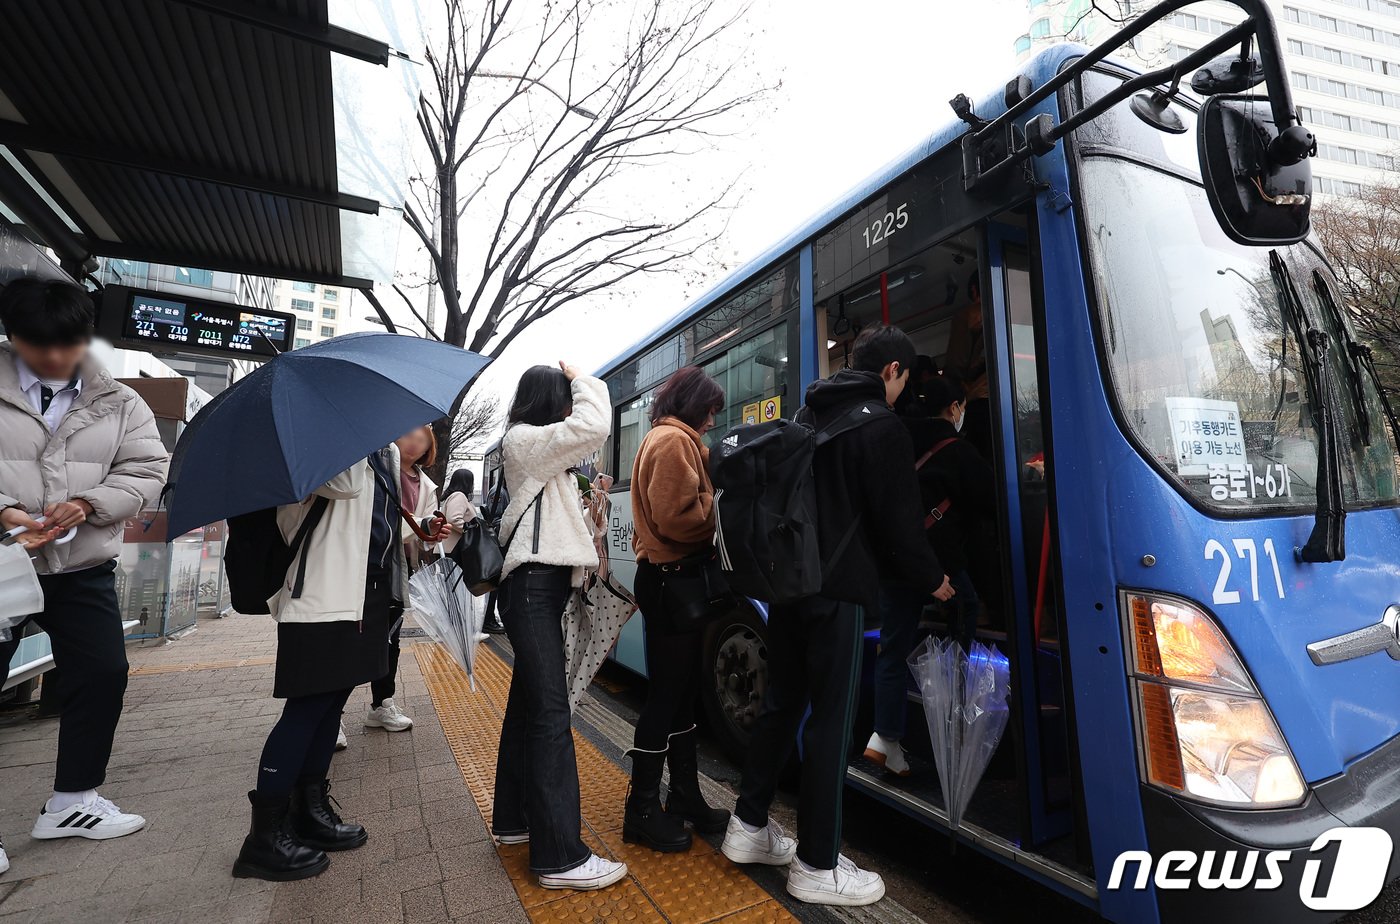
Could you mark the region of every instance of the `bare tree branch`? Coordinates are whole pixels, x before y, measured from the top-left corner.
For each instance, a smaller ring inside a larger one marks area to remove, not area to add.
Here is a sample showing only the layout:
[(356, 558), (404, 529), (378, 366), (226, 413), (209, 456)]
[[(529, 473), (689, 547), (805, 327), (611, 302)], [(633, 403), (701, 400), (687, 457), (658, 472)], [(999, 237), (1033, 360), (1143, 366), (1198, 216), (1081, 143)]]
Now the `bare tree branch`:
[[(742, 119), (772, 88), (753, 78), (751, 62), (736, 37), (748, 8), (743, 0), (620, 0), (616, 3), (591, 0), (440, 0), (446, 28), (434, 31), (416, 120), (430, 154), (426, 175), (417, 179), (404, 217), (426, 254), (440, 295), (442, 340), (498, 357), (531, 323), (642, 274), (675, 271), (715, 244), (735, 185), (723, 183), (719, 194), (651, 200), (630, 193), (626, 184), (639, 170), (689, 172), (683, 161), (738, 130)], [(420, 290), (416, 282), (394, 287), (415, 318), (427, 324), (411, 294)], [(452, 439), (444, 423), (438, 439)]]

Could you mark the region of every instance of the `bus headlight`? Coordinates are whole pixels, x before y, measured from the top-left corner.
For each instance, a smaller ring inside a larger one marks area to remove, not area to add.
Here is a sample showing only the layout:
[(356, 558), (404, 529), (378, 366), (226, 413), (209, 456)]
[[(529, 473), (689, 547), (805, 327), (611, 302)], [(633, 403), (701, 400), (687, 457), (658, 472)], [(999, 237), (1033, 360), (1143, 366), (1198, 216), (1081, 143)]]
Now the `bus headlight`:
[(1274, 807), (1299, 803), (1306, 789), (1292, 755), (1276, 723), (1235, 651), (1209, 616), (1184, 600), (1149, 594), (1125, 593), (1122, 597), (1123, 614), (1132, 645), (1130, 668), (1137, 710), (1137, 728), (1144, 779), (1151, 784), (1201, 801), (1239, 806)]

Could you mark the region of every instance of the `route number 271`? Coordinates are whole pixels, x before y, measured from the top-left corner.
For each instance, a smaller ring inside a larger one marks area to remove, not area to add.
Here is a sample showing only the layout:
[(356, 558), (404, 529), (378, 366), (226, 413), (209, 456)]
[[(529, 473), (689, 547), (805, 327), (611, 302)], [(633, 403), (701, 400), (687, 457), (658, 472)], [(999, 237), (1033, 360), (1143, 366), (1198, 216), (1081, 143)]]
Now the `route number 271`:
[[(1215, 539), (1209, 539), (1204, 548), (1204, 557), (1206, 561), (1219, 558), (1220, 568), (1211, 599), (1215, 605), (1241, 603), (1241, 590), (1228, 589), (1232, 570), (1232, 561), (1230, 553), (1222, 543)], [(1254, 539), (1231, 539), (1236, 557), (1243, 561), (1247, 560), (1249, 566), (1251, 599), (1255, 602), (1260, 601), (1260, 580), (1257, 547)], [(1264, 539), (1262, 547), (1264, 555), (1268, 558), (1278, 599), (1286, 597), (1273, 539)]]

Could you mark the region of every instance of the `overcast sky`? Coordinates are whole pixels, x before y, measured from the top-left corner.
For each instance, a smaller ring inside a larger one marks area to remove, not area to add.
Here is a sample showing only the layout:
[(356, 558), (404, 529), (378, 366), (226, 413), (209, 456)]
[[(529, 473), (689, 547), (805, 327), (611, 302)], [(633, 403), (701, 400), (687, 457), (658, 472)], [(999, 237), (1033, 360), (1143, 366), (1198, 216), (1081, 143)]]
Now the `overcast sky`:
[[(761, 118), (714, 156), (694, 155), (683, 164), (692, 179), (712, 173), (717, 185), (742, 169), (744, 191), (729, 222), (723, 251), (737, 263), (760, 254), (825, 205), (953, 118), (947, 100), (961, 91), (976, 99), (1001, 87), (1014, 71), (1013, 41), (1027, 28), (1026, 0), (758, 0), (751, 14), (754, 33), (750, 58), (766, 81), (783, 81)], [(565, 358), (591, 369), (611, 358), (726, 275), (723, 269), (701, 266), (699, 277), (685, 284), (673, 277), (641, 280), (618, 296), (575, 305), (537, 324), (496, 363), (483, 384), (509, 394), (520, 371), (531, 364)], [(407, 230), (400, 254), (410, 250)], [(391, 294), (384, 301), (391, 309), (396, 298)]]

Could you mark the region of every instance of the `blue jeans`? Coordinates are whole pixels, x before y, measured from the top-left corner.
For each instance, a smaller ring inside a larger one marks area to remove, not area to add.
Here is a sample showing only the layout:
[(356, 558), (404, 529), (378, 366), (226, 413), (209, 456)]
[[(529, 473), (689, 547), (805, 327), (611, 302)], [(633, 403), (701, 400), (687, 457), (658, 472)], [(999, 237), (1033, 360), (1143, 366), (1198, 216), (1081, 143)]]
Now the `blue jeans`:
[[(881, 585), (881, 616), (880, 643), (874, 671), (874, 707), (875, 731), (883, 737), (898, 740), (905, 737), (907, 694), (910, 677), (907, 659), (914, 647), (920, 617), (924, 608), (933, 598), (908, 585), (896, 582), (886, 582)], [(952, 628), (955, 637), (966, 650), (975, 631), (980, 605), (975, 588), (966, 570), (948, 574), (955, 593), (951, 605), (956, 620)]]
[(530, 869), (539, 875), (567, 871), (584, 863), (592, 853), (580, 838), (580, 794), (566, 682), (561, 618), (571, 590), (571, 567), (524, 564), (511, 573), (499, 590), (499, 608), (515, 658), (499, 747), (492, 824), (496, 836), (529, 832)]

